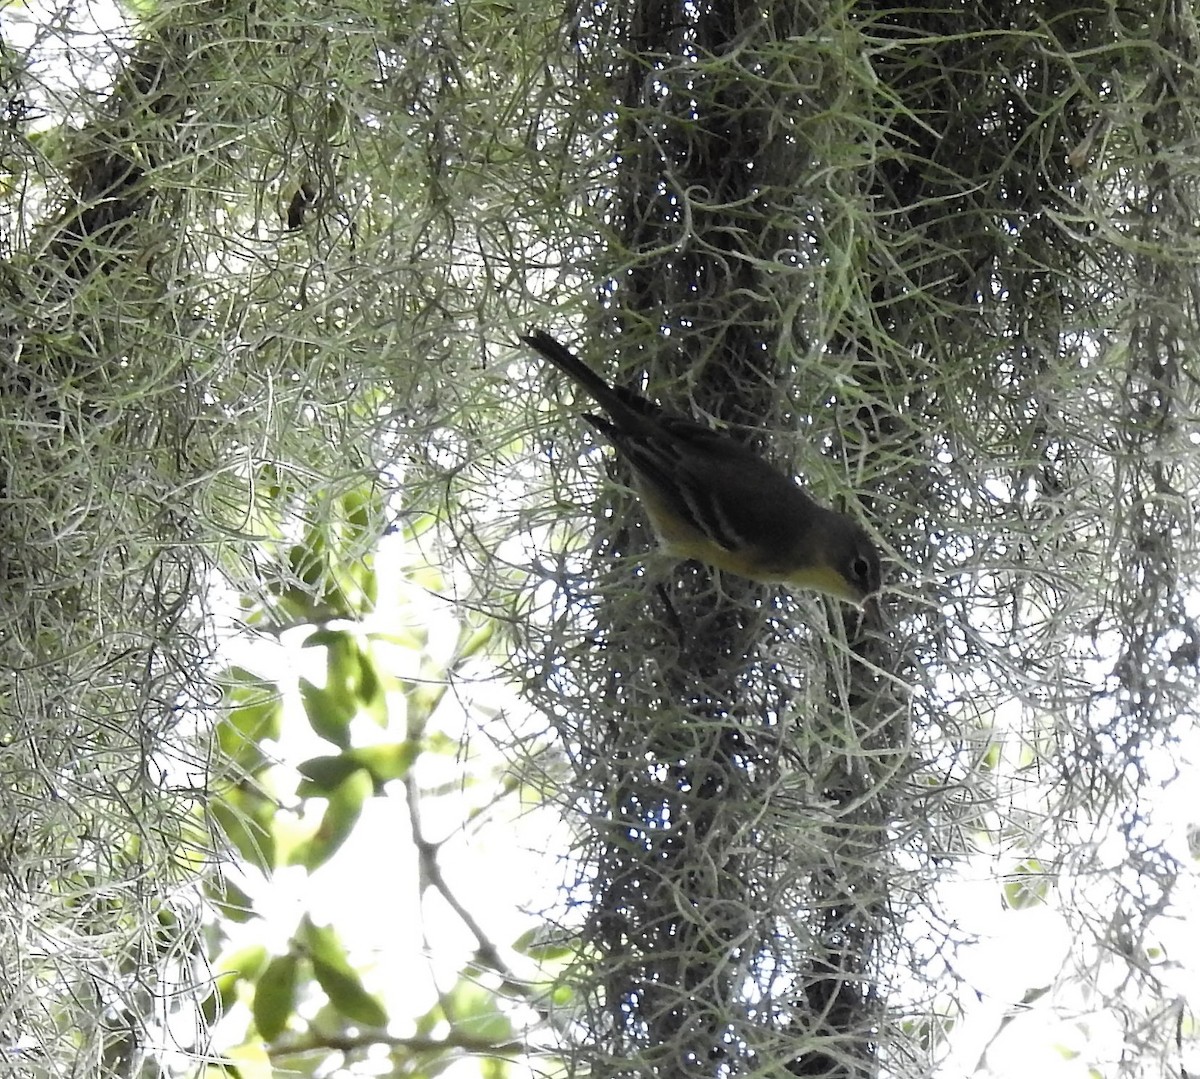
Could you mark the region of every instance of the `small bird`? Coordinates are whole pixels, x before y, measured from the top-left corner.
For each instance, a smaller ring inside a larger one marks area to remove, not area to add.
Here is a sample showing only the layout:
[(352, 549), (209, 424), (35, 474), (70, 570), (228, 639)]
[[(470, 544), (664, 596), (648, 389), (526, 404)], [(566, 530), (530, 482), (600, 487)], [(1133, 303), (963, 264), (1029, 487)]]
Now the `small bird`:
[(630, 466), (636, 490), (662, 549), (681, 559), (693, 559), (753, 580), (820, 592), (859, 606), (881, 587), (880, 556), (864, 529), (849, 517), (818, 505), (792, 480), (738, 441), (687, 418), (669, 413), (630, 389), (610, 385), (557, 340), (539, 329), (520, 339), (570, 378), (607, 413), (607, 418), (586, 412), (582, 417), (611, 444)]

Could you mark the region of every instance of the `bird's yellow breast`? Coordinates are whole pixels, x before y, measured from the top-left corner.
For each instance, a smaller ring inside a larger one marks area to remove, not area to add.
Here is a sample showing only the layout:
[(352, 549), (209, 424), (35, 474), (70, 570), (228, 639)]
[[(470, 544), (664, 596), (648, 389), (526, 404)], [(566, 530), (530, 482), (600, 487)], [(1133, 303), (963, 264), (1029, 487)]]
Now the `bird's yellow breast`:
[(863, 596), (842, 574), (827, 564), (821, 562), (802, 567), (790, 572), (783, 578), (782, 583), (794, 588), (807, 589), (836, 597), (850, 603), (861, 605)]
[(649, 483), (638, 482), (635, 474), (635, 483), (644, 509), (661, 547), (666, 553), (681, 560), (693, 559), (730, 573), (766, 584), (783, 584), (792, 588), (816, 591), (856, 604), (861, 603), (861, 595), (844, 576), (824, 559), (820, 545), (814, 543), (811, 550), (794, 549), (790, 552), (791, 562), (785, 569), (776, 564), (764, 566), (759, 550), (754, 545), (733, 549), (720, 545), (670, 508)]
[(731, 549), (721, 545), (693, 526), (685, 519), (669, 511), (646, 484), (641, 484), (642, 503), (661, 548), (670, 555), (681, 560), (694, 559), (730, 573), (768, 583), (778, 583), (784, 579), (782, 574), (765, 570), (755, 557), (757, 552), (752, 548)]

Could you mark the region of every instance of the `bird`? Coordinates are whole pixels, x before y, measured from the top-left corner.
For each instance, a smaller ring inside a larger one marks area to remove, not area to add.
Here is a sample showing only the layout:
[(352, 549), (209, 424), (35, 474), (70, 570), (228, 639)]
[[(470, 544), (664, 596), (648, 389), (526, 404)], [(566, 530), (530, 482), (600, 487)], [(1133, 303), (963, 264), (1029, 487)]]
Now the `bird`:
[(881, 586), (880, 554), (864, 528), (852, 518), (816, 503), (796, 482), (739, 441), (687, 417), (670, 412), (628, 388), (610, 384), (559, 341), (543, 330), (532, 330), (520, 340), (574, 382), (607, 414), (582, 413), (582, 418), (604, 438), (629, 465), (635, 489), (662, 550), (681, 560), (692, 559), (757, 582), (822, 593), (861, 607)]

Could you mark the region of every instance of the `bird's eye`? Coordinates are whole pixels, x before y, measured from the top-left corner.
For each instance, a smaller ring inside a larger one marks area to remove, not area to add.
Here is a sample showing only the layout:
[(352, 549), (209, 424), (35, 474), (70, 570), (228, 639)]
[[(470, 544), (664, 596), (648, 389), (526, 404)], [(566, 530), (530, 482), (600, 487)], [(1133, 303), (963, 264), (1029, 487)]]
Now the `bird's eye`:
[(856, 579), (865, 580), (869, 577), (870, 571), (870, 564), (863, 556), (856, 556), (851, 564), (851, 570), (852, 574)]

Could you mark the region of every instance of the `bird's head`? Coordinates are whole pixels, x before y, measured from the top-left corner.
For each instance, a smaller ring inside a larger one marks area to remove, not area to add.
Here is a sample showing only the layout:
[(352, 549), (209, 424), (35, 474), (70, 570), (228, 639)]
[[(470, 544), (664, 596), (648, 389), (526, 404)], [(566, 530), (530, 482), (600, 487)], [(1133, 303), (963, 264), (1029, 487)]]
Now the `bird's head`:
[(805, 538), (804, 565), (786, 576), (784, 583), (794, 587), (820, 592), (859, 606), (881, 587), (881, 563), (877, 549), (863, 528), (846, 515), (826, 510), (821, 519)]

